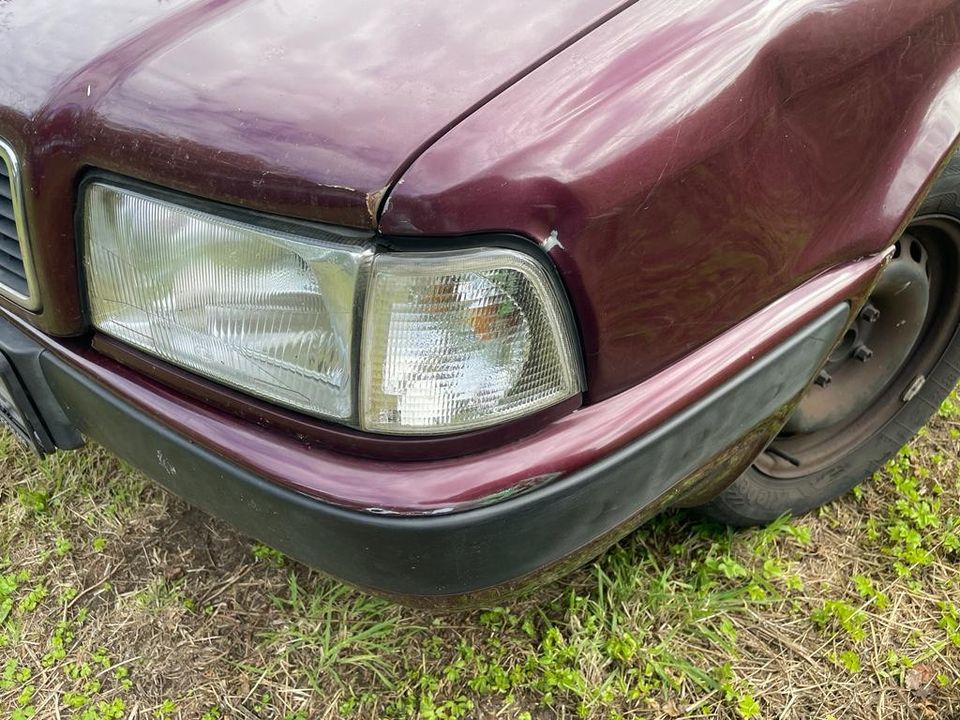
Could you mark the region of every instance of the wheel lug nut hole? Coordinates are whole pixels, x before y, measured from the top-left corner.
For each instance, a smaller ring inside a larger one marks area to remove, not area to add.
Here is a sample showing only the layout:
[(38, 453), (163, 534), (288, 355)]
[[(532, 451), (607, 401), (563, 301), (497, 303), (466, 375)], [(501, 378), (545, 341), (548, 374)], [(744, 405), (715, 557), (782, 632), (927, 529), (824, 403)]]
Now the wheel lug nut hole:
[(922, 262), (923, 258), (923, 251), (922, 247), (919, 242), (915, 241), (911, 241), (910, 246), (910, 253), (911, 257), (914, 261), (918, 263)]

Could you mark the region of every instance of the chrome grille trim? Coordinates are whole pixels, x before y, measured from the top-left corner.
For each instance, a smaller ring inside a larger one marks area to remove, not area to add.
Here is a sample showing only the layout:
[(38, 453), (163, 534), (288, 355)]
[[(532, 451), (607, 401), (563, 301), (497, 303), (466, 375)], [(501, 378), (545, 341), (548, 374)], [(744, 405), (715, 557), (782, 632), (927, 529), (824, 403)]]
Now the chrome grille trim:
[(25, 220), (21, 168), (15, 152), (8, 142), (0, 138), (0, 295), (7, 298), (29, 310), (36, 311), (40, 309), (36, 277), (32, 259), (31, 245)]

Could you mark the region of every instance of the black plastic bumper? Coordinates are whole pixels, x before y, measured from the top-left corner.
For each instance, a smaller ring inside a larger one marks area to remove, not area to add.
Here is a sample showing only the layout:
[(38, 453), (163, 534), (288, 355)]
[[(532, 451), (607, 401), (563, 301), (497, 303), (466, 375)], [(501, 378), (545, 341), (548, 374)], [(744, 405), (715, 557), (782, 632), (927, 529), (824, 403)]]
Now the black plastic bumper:
[(834, 344), (849, 315), (844, 303), (660, 428), (596, 464), (526, 494), (487, 507), (451, 515), (423, 517), (380, 516), (343, 509), (297, 494), (253, 475), (184, 438), (101, 387), (48, 350), (44, 350), (9, 325), (1, 322), (0, 349), (11, 360), (42, 417), (57, 426), (55, 434), (69, 439), (76, 430), (95, 439), (192, 504), (300, 560), (351, 583), (393, 596), (414, 596), (436, 601), (506, 585), (550, 567), (624, 526), (681, 481), (763, 423), (801, 392)]

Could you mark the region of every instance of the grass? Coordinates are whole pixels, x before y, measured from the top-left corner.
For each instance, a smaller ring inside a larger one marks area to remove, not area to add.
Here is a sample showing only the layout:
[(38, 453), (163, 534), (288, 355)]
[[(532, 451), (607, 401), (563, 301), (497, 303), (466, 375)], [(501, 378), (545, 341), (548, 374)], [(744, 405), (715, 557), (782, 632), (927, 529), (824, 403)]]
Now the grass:
[(960, 716), (960, 400), (954, 397), (915, 442), (856, 492), (807, 518), (778, 521), (765, 529), (737, 532), (678, 513), (663, 515), (572, 576), (506, 606), (444, 616), (402, 608), (340, 585), (188, 507), (97, 448), (51, 458), (39, 464), (0, 434), (0, 717), (117, 720), (124, 718), (258, 718), (284, 720), (323, 718), (909, 718)]

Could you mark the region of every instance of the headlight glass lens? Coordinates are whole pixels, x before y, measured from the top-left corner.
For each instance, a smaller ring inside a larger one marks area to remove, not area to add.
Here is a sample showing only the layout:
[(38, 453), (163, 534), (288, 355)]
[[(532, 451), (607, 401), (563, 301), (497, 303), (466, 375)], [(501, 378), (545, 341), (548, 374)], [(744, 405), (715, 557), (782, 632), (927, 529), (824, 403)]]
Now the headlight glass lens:
[(376, 257), (367, 298), (363, 336), (361, 403), (361, 425), (366, 430), (395, 434), (434, 434), (469, 430), (509, 421), (548, 407), (581, 392), (581, 383), (573, 335), (555, 286), (539, 262), (524, 253), (505, 249), (479, 249), (460, 252), (420, 254), (384, 254)]
[(87, 187), (85, 207), (85, 264), (91, 320), (96, 328), (145, 352), (209, 378), (276, 403), (317, 416), (338, 419), (355, 418), (353, 364), (355, 298), (358, 275), (370, 248), (357, 239), (310, 230), (312, 237), (250, 225), (97, 182)]

